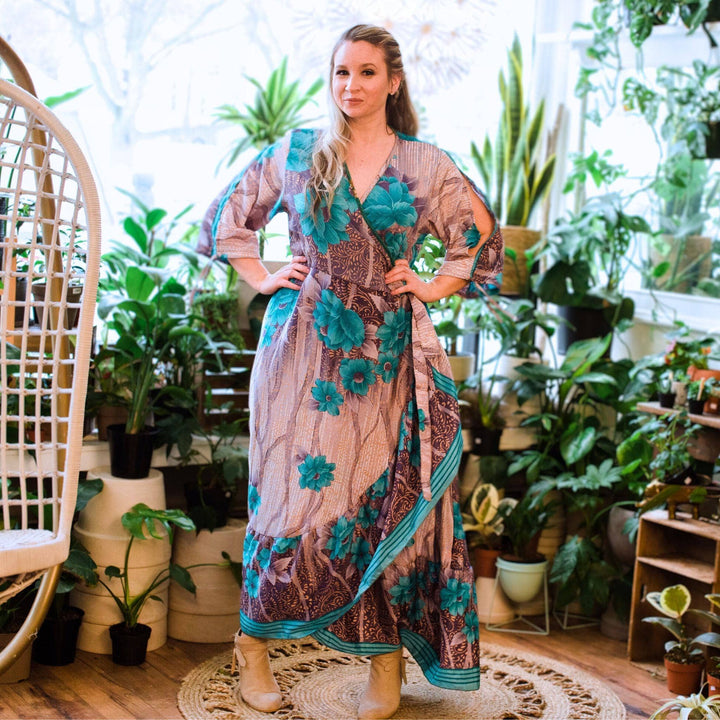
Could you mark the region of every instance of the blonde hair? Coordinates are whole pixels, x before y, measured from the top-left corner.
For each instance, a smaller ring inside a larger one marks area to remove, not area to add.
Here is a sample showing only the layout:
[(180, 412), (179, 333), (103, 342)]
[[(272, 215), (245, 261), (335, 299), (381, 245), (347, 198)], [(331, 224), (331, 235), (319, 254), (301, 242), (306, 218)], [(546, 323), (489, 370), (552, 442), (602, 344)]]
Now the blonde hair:
[(400, 76), (400, 83), (397, 92), (389, 95), (386, 104), (386, 123), (392, 130), (410, 136), (416, 135), (418, 128), (418, 119), (408, 91), (399, 45), (391, 33), (379, 26), (359, 24), (345, 31), (333, 48), (330, 61), (329, 84), (329, 126), (318, 138), (313, 152), (311, 174), (308, 186), (310, 197), (310, 213), (314, 220), (324, 197), (329, 207), (342, 179), (347, 146), (350, 140), (350, 128), (345, 115), (336, 104), (332, 95), (332, 87), (335, 56), (342, 43), (364, 41), (382, 50), (389, 78)]

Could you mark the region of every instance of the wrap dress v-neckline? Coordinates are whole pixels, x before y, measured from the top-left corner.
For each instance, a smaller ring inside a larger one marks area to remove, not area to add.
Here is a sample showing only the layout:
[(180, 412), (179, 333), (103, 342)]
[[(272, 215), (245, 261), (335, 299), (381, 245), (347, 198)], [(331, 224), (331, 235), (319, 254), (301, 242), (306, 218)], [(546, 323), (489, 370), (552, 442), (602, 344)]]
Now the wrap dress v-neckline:
[(497, 229), (489, 239), (479, 237), (465, 179), (447, 155), (430, 144), (399, 136), (385, 169), (362, 203), (351, 193), (349, 176), (340, 185), (330, 208), (324, 204), (314, 220), (308, 215), (306, 189), (316, 132), (300, 130), (261, 154), (212, 204), (204, 225), (219, 255), (257, 258), (256, 231), (278, 211), (287, 212), (292, 254), (305, 254), (310, 271), (298, 290), (281, 289), (272, 296), (263, 323), (251, 381), (250, 478), (248, 492), (249, 521), (243, 556), (242, 631), (260, 637), (300, 637), (311, 634), (334, 649), (362, 654), (384, 653), (403, 645), (409, 649), (432, 684), (450, 688), (475, 689), (479, 682), (479, 624), (475, 606), (474, 585), (454, 483), (462, 450), (457, 394), (448, 363), (424, 304), (412, 296), (392, 296), (383, 277), (400, 256), (412, 261), (428, 233), (439, 236), (447, 248), (441, 272), (467, 279), (469, 291), (495, 282), (502, 265), (502, 240)]

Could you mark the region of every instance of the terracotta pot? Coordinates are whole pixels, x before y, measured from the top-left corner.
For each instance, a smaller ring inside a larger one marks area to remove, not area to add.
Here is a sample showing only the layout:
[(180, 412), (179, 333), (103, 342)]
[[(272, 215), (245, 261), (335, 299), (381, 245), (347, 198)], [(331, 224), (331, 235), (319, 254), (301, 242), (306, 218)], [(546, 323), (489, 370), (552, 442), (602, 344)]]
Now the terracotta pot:
[(704, 661), (691, 664), (673, 662), (666, 657), (664, 661), (667, 677), (667, 687), (669, 691), (677, 695), (688, 696), (700, 691)]
[[(699, 369), (691, 365), (688, 369), (688, 374), (691, 381), (698, 381), (704, 379), (715, 379), (716, 381), (720, 381), (720, 370), (712, 369)], [(713, 397), (705, 402), (704, 413), (711, 414), (718, 414), (718, 397)]]
[[(717, 668), (716, 662), (712, 663), (713, 670), (709, 662), (706, 668), (706, 680), (708, 687), (706, 693), (705, 692), (706, 697), (714, 695), (720, 694), (720, 669)], [(718, 657), (714, 657), (709, 660), (717, 661)]]
[(496, 561), (500, 554), (500, 550), (495, 550), (487, 548), (478, 547), (473, 549), (473, 554), (472, 565), (475, 571), (475, 578), (481, 577), (492, 578), (496, 577)]

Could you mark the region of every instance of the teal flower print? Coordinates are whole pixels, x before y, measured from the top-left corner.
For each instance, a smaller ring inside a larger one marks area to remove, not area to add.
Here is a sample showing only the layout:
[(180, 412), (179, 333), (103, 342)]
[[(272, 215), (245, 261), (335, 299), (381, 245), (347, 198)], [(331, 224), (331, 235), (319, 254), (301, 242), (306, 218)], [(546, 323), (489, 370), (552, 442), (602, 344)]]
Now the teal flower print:
[(250, 569), (246, 571), (244, 586), (250, 598), (257, 598), (259, 590), (259, 576), (257, 571), (253, 569)]
[(257, 556), (257, 560), (258, 564), (262, 569), (266, 570), (270, 566), (271, 558), (271, 549), (267, 547), (261, 549)]
[(387, 311), (384, 314), (384, 324), (379, 327), (377, 331), (377, 336), (381, 341), (380, 349), (381, 353), (388, 353), (397, 356), (401, 354), (410, 341), (411, 335), (411, 314), (404, 308), (399, 308), (397, 312)]
[(326, 548), (330, 553), (330, 559), (343, 559), (347, 554), (351, 547), (351, 541), (355, 525), (354, 521), (349, 520), (342, 515), (331, 531), (331, 535), (326, 544)]
[(385, 383), (390, 383), (397, 375), (399, 361), (398, 357), (389, 353), (381, 353), (378, 358), (377, 369), (375, 370)]
[(318, 402), (318, 411), (325, 412), (333, 416), (339, 415), (340, 407), (344, 401), (343, 397), (337, 390), (336, 383), (329, 381), (323, 381), (318, 379), (311, 391), (312, 397)]
[(466, 636), (468, 643), (472, 643), (478, 640), (479, 636), (479, 619), (477, 613), (473, 610), (469, 610), (465, 617), (465, 625), (462, 631)]
[(421, 431), (425, 430), (425, 412), (421, 409), (416, 410), (415, 401), (411, 399), (408, 404), (407, 411), (407, 415), (417, 421), (419, 430)]
[(419, 435), (412, 435), (410, 442), (409, 448), (410, 460), (411, 465), (416, 468), (420, 466), (421, 458), (421, 443)]
[(368, 541), (361, 537), (357, 537), (352, 543), (350, 551), (351, 553), (351, 563), (360, 571), (364, 570), (369, 564), (371, 559), (370, 546)]
[(466, 245), (469, 249), (476, 247), (480, 240), (481, 236), (475, 224), (473, 224), (470, 228), (463, 233), (465, 239)]
[(294, 172), (302, 172), (309, 169), (312, 164), (312, 153), (315, 142), (315, 134), (312, 130), (303, 129), (294, 131), (291, 135), (290, 146), (288, 153), (286, 164), (287, 170)]
[(263, 327), (263, 335), (260, 344), (262, 348), (270, 345), (274, 337), (286, 323), (292, 314), (298, 298), (298, 290), (294, 290), (290, 288), (280, 288), (273, 295), (269, 301), (265, 316)]
[(454, 502), (453, 507), (453, 534), (455, 538), (461, 540), (465, 538), (465, 532), (462, 526), (463, 521), (462, 518), (460, 506), (458, 502)]
[(387, 468), (369, 489), (367, 493), (370, 498), (374, 499), (382, 497), (386, 494), (388, 487), (389, 470)]
[[(417, 212), (413, 206), (414, 197), (410, 193), (407, 185), (394, 177), (383, 177), (369, 194), (364, 204), (365, 217), (370, 225), (376, 230), (385, 230), (395, 225), (406, 227), (413, 226), (417, 220)], [(387, 182), (387, 189), (383, 186)]]
[(416, 592), (416, 585), (414, 575), (402, 576), (398, 579), (398, 583), (391, 588), (390, 589), (391, 600), (389, 601), (394, 605), (401, 605), (406, 604), (412, 601)]
[(326, 462), (326, 456), (322, 455), (314, 457), (307, 454), (304, 460), (298, 467), (300, 474), (299, 484), (301, 488), (307, 488), (318, 491), (322, 488), (330, 485), (334, 479), (333, 471), (336, 467), (335, 463), (330, 463)]
[(248, 507), (253, 513), (257, 512), (261, 504), (261, 499), (259, 493), (255, 485), (249, 485), (248, 490)]
[(343, 386), (347, 390), (355, 394), (363, 396), (367, 395), (370, 386), (376, 382), (375, 367), (372, 361), (365, 359), (358, 359), (344, 358), (341, 362), (339, 370)]
[(254, 535), (250, 532), (247, 532), (245, 536), (243, 548), (243, 562), (246, 566), (251, 563), (257, 550), (258, 542)]
[(470, 600), (471, 588), (470, 583), (462, 582), (455, 578), (450, 578), (447, 583), (447, 586), (441, 589), (441, 609), (447, 610), (452, 615), (458, 615), (464, 612)]
[(305, 195), (299, 193), (295, 198), (295, 204), (301, 217), (301, 231), (307, 236), (312, 237), (319, 251), (324, 254), (328, 252), (328, 247), (349, 239), (347, 232), (347, 226), (349, 219), (348, 215), (343, 206), (344, 202), (334, 202), (329, 210), (325, 207), (319, 208), (314, 221), (309, 212), (309, 204)]
[(338, 349), (348, 352), (357, 346), (362, 345), (365, 339), (365, 327), (359, 315), (351, 309), (345, 307), (342, 301), (330, 290), (324, 289), (313, 313), (315, 321), (314, 325), (319, 337), (327, 347), (333, 350)]
[(358, 511), (357, 520), (361, 528), (366, 529), (374, 525), (379, 514), (379, 508), (374, 508), (369, 504), (362, 505)]
[(424, 614), (425, 602), (419, 595), (415, 595), (406, 616), (410, 622), (417, 622), (422, 619)]
[(294, 537), (283, 537), (275, 539), (272, 548), (273, 552), (280, 554), (296, 548), (300, 540), (300, 536), (296, 536)]
[(407, 236), (405, 232), (400, 233), (388, 233), (384, 235), (385, 244), (391, 259), (395, 261), (404, 257), (407, 250)]

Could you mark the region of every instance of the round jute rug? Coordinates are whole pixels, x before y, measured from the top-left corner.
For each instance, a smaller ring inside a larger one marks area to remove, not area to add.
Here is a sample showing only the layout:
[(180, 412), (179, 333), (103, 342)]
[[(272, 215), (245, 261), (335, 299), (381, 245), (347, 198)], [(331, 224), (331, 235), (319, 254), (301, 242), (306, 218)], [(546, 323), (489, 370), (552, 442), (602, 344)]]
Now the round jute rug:
[[(516, 657), (493, 645), (483, 644), (481, 662), (481, 689), (474, 692), (449, 691), (432, 686), (425, 680), (419, 667), (409, 658), (407, 665), (408, 685), (403, 685), (401, 705), (393, 720), (531, 720), (537, 718), (549, 720), (623, 720), (626, 716), (625, 707), (618, 697), (593, 676), (550, 659), (530, 654)], [(366, 681), (369, 661), (365, 658), (336, 652), (307, 639), (299, 641), (276, 641), (270, 651), (273, 669), (286, 701), (285, 705), (274, 714), (258, 713), (236, 697), (237, 677), (230, 672), (230, 651), (210, 659), (191, 672), (184, 680), (178, 695), (178, 706), (185, 720), (227, 720), (234, 718), (260, 720), (272, 718), (287, 720), (348, 720), (357, 717), (357, 706)]]

